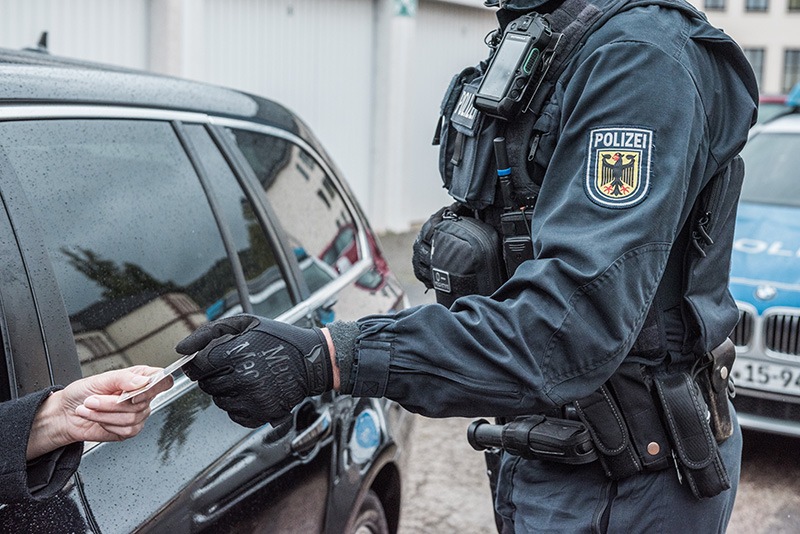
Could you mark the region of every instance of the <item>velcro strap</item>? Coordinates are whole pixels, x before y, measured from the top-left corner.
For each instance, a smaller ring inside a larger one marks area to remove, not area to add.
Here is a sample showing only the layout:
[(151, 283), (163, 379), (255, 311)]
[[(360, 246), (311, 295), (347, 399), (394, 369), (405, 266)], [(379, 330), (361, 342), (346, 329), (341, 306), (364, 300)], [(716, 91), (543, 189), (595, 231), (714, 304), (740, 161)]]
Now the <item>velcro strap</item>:
[(450, 163), (457, 166), (460, 164), (462, 159), (465, 136), (462, 132), (458, 131), (456, 135), (453, 154)]
[(359, 397), (383, 397), (387, 388), (391, 348), (391, 343), (384, 341), (361, 341), (357, 347), (358, 360), (355, 364), (356, 368), (352, 395)]

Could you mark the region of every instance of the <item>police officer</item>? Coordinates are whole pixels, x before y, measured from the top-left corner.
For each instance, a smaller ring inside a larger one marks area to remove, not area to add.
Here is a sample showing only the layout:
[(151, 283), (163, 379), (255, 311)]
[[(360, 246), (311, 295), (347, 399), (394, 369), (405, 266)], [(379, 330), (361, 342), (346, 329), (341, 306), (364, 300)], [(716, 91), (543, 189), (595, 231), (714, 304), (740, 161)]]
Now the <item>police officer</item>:
[[(663, 433), (671, 435), (671, 445), (656, 440), (629, 454), (636, 472), (614, 473), (611, 449), (605, 462), (570, 465), (504, 454), (494, 504), (505, 532), (664, 531), (723, 532), (731, 515), (739, 474), (741, 435), (732, 411), (727, 435), (708, 442), (708, 427), (688, 431), (702, 442), (703, 461), (696, 461), (693, 439), (679, 444), (694, 415), (672, 410), (668, 383), (679, 373), (686, 373), (723, 341), (736, 324), (738, 313), (726, 286), (738, 189), (732, 161), (744, 144), (755, 117), (757, 92), (753, 76), (735, 43), (682, 0), (593, 0), (573, 19), (584, 22), (586, 13), (601, 12), (577, 39), (539, 111), (510, 118), (509, 125), (536, 121), (537, 140), (508, 138), (508, 142), (526, 146), (527, 161), (511, 161), (512, 172), (530, 175), (541, 184), (531, 223), (533, 255), (491, 296), (468, 295), (456, 300), (449, 309), (437, 303), (352, 322), (334, 322), (324, 329), (304, 329), (253, 316), (236, 316), (206, 324), (176, 346), (179, 353), (201, 352), (183, 369), (235, 422), (252, 427), (284, 418), (303, 398), (333, 389), (355, 396), (389, 397), (410, 410), (431, 417), (554, 414), (601, 391), (613, 391), (624, 405), (625, 387), (603, 389), (625, 365), (633, 365), (665, 413)], [(532, 10), (554, 16), (568, 0), (511, 0), (501, 3), (498, 16), (501, 26)], [(713, 491), (703, 493), (704, 477), (687, 477), (711, 465), (716, 476)], [(606, 426), (586, 419), (602, 447)], [(636, 413), (621, 414), (636, 435)], [(682, 391), (697, 406), (703, 405), (689, 388)], [(647, 453), (661, 459), (647, 470)], [(570, 37), (568, 28), (555, 28)]]

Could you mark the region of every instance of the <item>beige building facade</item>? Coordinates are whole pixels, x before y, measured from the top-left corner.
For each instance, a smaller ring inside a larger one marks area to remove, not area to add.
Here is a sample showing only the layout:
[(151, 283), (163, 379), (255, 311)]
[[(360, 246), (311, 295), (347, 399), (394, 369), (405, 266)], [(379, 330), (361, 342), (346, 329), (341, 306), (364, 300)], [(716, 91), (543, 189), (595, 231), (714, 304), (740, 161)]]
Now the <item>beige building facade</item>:
[(721, 28), (738, 42), (745, 52), (753, 67), (762, 93), (771, 95), (788, 93), (791, 88), (800, 81), (800, 0), (689, 0), (693, 5), (705, 12), (711, 22), (716, 26)]

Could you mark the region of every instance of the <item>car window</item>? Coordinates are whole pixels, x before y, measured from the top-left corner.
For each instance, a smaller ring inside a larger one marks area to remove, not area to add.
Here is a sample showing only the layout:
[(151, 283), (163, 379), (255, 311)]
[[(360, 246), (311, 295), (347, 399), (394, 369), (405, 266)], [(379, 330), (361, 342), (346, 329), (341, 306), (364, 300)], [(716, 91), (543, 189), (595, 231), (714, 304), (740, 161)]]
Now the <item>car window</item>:
[(314, 291), (326, 282), (339, 276), (351, 268), (362, 257), (357, 243), (354, 220), (333, 180), (310, 154), (297, 145), (286, 140), (261, 133), (238, 129), (229, 129), (230, 133), (253, 169), (284, 231), (289, 237), (309, 289)]
[(134, 364), (166, 365), (175, 360), (174, 344), (209, 318), (238, 305), (232, 269), (211, 210), (197, 176), (171, 125), (167, 122), (95, 119), (10, 122), (0, 124), (0, 141), (43, 230), (46, 245), (70, 320), (84, 376)]
[(800, 182), (797, 178), (797, 171), (800, 167), (800, 133), (765, 133), (754, 135), (749, 141), (741, 153), (745, 163), (746, 174), (741, 196), (742, 200), (750, 202), (796, 206), (800, 207)]
[[(290, 308), (293, 304), (285, 281), (277, 263), (273, 250), (250, 201), (244, 193), (230, 168), (203, 125), (187, 125), (185, 130), (195, 149), (204, 168), (213, 193), (232, 236), (246, 280), (249, 297), (254, 313), (263, 316), (274, 318)], [(208, 318), (213, 319), (221, 315), (226, 308), (223, 301), (227, 298), (236, 298), (235, 293), (220, 300)]]

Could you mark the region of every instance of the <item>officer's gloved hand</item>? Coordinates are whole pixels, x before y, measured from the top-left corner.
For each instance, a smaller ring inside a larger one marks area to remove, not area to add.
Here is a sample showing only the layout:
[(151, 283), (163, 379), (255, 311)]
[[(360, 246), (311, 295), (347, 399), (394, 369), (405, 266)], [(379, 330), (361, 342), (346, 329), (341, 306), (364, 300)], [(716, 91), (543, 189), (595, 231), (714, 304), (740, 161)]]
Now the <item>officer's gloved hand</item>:
[(307, 397), (323, 393), (333, 388), (333, 372), (326, 340), (321, 330), (297, 327), (257, 316), (241, 314), (207, 323), (177, 344), (176, 351), (182, 354), (190, 354), (199, 351), (194, 359), (183, 366), (183, 370), (189, 378), (199, 382), (200, 389), (212, 396), (216, 405), (227, 412), (233, 421), (244, 426), (254, 428), (267, 423), (276, 423), (290, 414), (293, 407)]

